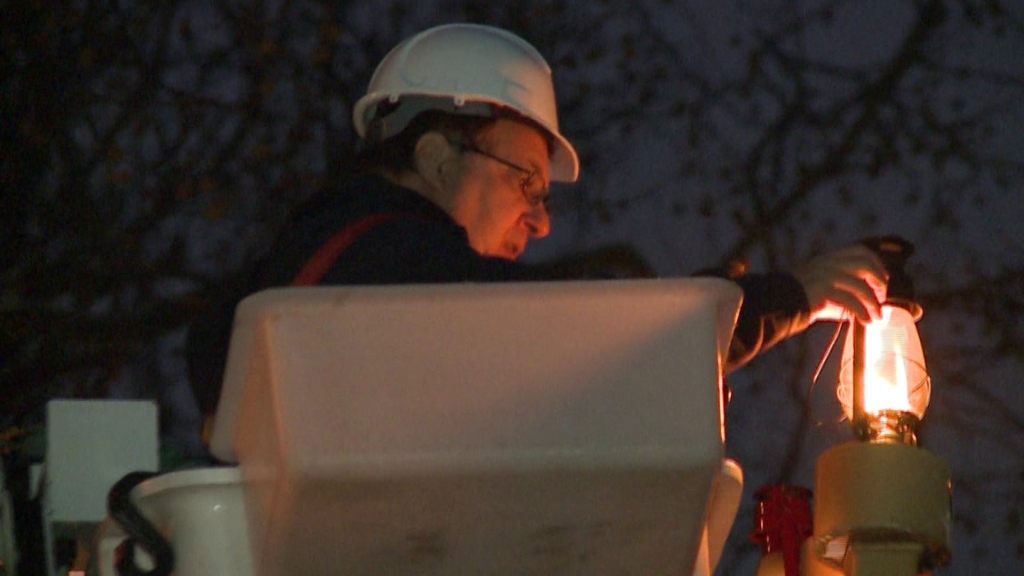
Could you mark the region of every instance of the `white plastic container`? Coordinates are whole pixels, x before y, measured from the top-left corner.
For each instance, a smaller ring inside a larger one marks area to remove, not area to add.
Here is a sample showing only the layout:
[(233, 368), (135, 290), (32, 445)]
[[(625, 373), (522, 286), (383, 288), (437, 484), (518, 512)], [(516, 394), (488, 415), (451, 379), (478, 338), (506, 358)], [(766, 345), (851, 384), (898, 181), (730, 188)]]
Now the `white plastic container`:
[[(142, 513), (169, 542), (175, 554), (174, 576), (252, 576), (254, 572), (246, 519), (243, 489), (240, 471), (237, 467), (204, 468), (172, 472), (153, 477), (137, 485), (129, 496)], [(101, 525), (98, 539), (100, 576), (117, 576), (114, 551), (126, 535), (115, 522), (108, 518)], [(140, 547), (136, 552), (136, 564), (141, 572), (153, 569), (152, 558)]]
[(713, 485), (723, 466), (720, 357), (727, 349), (741, 295), (735, 284), (721, 280), (669, 280), (278, 289), (251, 296), (240, 304), (211, 448), (218, 457), (239, 463), (245, 480), (250, 533), (257, 574), (680, 574), (695, 570)]

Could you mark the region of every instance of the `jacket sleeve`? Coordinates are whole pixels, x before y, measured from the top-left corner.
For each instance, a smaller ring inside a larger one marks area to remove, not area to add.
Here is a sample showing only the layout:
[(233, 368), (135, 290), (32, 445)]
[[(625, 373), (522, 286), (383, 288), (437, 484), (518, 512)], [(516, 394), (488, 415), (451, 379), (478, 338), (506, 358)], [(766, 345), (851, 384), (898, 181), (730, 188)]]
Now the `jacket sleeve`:
[[(524, 265), (505, 260), (481, 257), (470, 249), (462, 231), (428, 222), (409, 220), (384, 225), (368, 233), (364, 240), (358, 241), (339, 259), (338, 266), (328, 277), (328, 283), (390, 283), (484, 281), (550, 280), (577, 278), (594, 278), (592, 274), (574, 272), (555, 266)], [(739, 284), (745, 294), (724, 368), (727, 373), (745, 365), (758, 355), (781, 341), (806, 329), (810, 316), (807, 298), (799, 281), (789, 273), (737, 274), (726, 271), (705, 271), (701, 275), (724, 276)]]
[(800, 282), (790, 274), (782, 273), (748, 274), (733, 279), (743, 290), (744, 296), (725, 367), (725, 372), (729, 373), (745, 365), (758, 355), (785, 339), (803, 331), (808, 327), (810, 318), (809, 304)]
[(729, 347), (729, 354), (724, 366), (726, 374), (747, 364), (769, 348), (787, 338), (804, 331), (810, 323), (810, 307), (803, 287), (793, 275), (779, 272), (766, 274), (746, 274), (746, 264), (732, 264), (727, 268), (702, 270), (693, 276), (712, 276), (733, 281), (743, 290), (743, 300)]

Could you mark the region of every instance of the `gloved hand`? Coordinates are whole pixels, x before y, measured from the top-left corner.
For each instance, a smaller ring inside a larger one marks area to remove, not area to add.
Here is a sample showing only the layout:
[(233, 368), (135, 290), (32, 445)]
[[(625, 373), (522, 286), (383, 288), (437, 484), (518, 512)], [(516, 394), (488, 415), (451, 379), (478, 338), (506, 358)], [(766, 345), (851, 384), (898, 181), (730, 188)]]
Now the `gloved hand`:
[(880, 302), (885, 300), (888, 274), (879, 256), (872, 250), (861, 244), (856, 244), (845, 248), (813, 258), (800, 268), (794, 274), (803, 287), (810, 306), (812, 323), (820, 320), (839, 321), (850, 316), (846, 312), (865, 322), (880, 318)]

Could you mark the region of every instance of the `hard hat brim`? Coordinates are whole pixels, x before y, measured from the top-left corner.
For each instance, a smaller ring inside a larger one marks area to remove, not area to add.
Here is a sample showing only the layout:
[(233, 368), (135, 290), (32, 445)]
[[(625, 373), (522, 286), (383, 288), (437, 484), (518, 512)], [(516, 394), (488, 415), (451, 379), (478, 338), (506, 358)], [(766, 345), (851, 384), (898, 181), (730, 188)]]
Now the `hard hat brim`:
[[(552, 147), (549, 171), (550, 178), (552, 182), (572, 183), (577, 181), (580, 169), (578, 155), (571, 143), (556, 129), (542, 119), (524, 110), (511, 108), (518, 114), (530, 120), (546, 132), (552, 139)], [(424, 109), (435, 109), (458, 114), (457, 109), (468, 103), (479, 103), (488, 104), (501, 108), (508, 108), (508, 103), (483, 95), (458, 95), (454, 97), (447, 93), (409, 92), (401, 94), (400, 98), (422, 98), (430, 100), (447, 102), (448, 106), (428, 107)], [(392, 99), (392, 95), (381, 93), (369, 93), (357, 101), (353, 109), (353, 120), (356, 131), (360, 138), (367, 138), (367, 130), (375, 105), (380, 102)], [(385, 135), (385, 137), (394, 136), (398, 132)], [(406, 127), (402, 124), (398, 131)]]

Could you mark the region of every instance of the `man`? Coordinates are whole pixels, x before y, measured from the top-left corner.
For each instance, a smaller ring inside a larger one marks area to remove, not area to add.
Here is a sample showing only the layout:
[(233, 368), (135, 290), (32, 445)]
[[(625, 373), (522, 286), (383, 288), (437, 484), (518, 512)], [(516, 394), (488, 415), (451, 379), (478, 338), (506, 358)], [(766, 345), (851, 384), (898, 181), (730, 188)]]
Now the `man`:
[[(266, 257), (257, 266), (241, 296), (272, 286), (324, 284), (373, 284), (566, 279), (565, 273), (549, 267), (516, 263), (530, 240), (548, 235), (551, 223), (546, 204), (550, 181), (574, 182), (580, 168), (575, 150), (559, 131), (551, 72), (541, 55), (529, 44), (505, 30), (470, 24), (456, 24), (431, 28), (399, 44), (381, 62), (371, 80), (367, 94), (354, 105), (354, 123), (361, 140), (358, 160), (366, 173), (334, 190), (313, 197), (295, 213)], [(864, 319), (878, 316), (879, 305), (873, 291), (884, 288), (886, 272), (879, 259), (867, 248), (856, 246), (813, 260), (797, 274), (748, 274), (736, 279), (746, 294), (726, 369), (731, 370), (817, 319), (836, 319), (844, 309)], [(213, 414), (218, 398), (235, 300), (192, 328), (189, 345), (192, 385), (203, 413)]]

